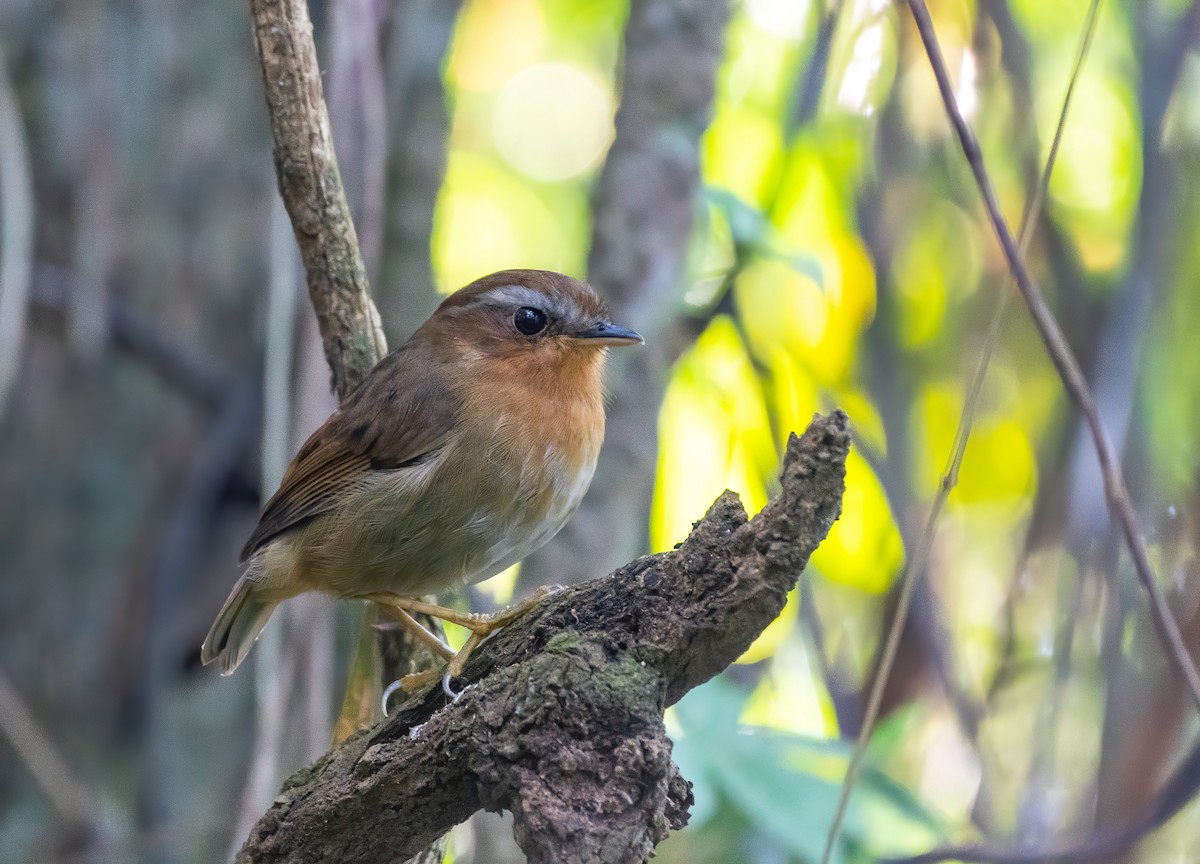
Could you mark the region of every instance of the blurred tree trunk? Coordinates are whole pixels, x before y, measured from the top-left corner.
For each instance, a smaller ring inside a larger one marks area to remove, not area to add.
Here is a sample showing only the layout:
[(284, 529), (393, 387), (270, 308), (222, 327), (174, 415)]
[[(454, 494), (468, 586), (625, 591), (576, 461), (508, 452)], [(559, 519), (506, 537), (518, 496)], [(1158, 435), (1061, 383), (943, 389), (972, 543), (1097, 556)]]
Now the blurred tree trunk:
[(649, 518), (657, 465), (657, 419), (669, 369), (688, 344), (678, 318), (687, 272), (687, 258), (695, 214), (700, 205), (699, 144), (712, 115), (716, 70), (721, 58), (730, 10), (729, 0), (634, 0), (625, 30), (623, 66), (615, 135), (593, 199), (593, 237), (588, 266), (588, 281), (609, 301), (615, 320), (644, 334), (646, 346), (614, 356), (608, 378), (610, 398), (606, 437), (593, 483), (576, 515), (552, 542), (521, 564), (521, 592), (545, 583), (566, 582), (607, 571), (647, 551)]
[[(1100, 410), (1126, 465), (1148, 465), (1145, 436), (1139, 433), (1134, 409), (1149, 322), (1163, 295), (1167, 261), (1183, 260), (1167, 246), (1173, 214), (1179, 213), (1177, 163), (1163, 148), (1163, 125), (1169, 103), (1176, 90), (1189, 47), (1200, 28), (1200, 4), (1192, 3), (1176, 16), (1145, 7), (1131, 12), (1138, 35), (1140, 73), (1137, 102), (1142, 110), (1141, 165), (1142, 181), (1131, 234), (1126, 272), (1110, 302), (1098, 338), (1098, 362), (1093, 385)], [(1113, 645), (1107, 653), (1105, 715), (1100, 767), (1096, 779), (1095, 826), (1106, 826), (1122, 820), (1146, 802), (1167, 772), (1186, 713), (1180, 697), (1183, 685), (1161, 659), (1162, 649), (1154, 638), (1145, 638), (1139, 657), (1155, 657), (1150, 675), (1144, 662), (1132, 663), (1124, 649)], [(1096, 562), (1113, 585), (1126, 581), (1121, 555), (1108, 540), (1110, 530), (1100, 472), (1090, 447), (1078, 446), (1071, 474), (1071, 514), (1065, 543), (1081, 563)], [(1134, 618), (1139, 635), (1153, 637), (1140, 595), (1110, 599)], [(1145, 515), (1146, 471), (1129, 471), (1132, 494)], [(1198, 588), (1184, 583), (1174, 592), (1173, 607), (1195, 608)], [(1194, 655), (1200, 643), (1200, 620), (1180, 621)], [(1110, 635), (1124, 645), (1129, 633), (1124, 628)]]
[(387, 135), (389, 142), (386, 171), (387, 196), (382, 217), (383, 248), (378, 292), (380, 308), (388, 338), (398, 345), (432, 314), (439, 300), (434, 284), (430, 254), (434, 210), (446, 168), (449, 119), (442, 79), (442, 70), (461, 4), (458, 0), (416, 0), (390, 6), (384, 25), (384, 66), (387, 84)]

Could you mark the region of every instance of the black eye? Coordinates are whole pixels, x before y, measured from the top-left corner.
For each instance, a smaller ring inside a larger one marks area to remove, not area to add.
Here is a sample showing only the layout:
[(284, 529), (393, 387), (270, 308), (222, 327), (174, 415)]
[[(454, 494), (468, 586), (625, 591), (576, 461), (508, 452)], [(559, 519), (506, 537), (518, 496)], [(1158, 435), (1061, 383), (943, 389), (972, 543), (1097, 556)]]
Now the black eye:
[(514, 315), (514, 325), (519, 332), (525, 335), (534, 335), (542, 331), (547, 325), (547, 317), (541, 310), (531, 307), (520, 307)]

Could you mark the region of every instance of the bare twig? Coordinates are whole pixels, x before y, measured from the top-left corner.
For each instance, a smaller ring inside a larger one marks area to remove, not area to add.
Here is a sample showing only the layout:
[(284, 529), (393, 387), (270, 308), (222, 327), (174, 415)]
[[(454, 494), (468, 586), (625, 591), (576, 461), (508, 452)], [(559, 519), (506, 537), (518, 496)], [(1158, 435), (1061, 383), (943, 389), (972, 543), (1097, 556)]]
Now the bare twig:
[(250, 0), (255, 42), (262, 69), (280, 191), (292, 223), (307, 275), (310, 298), (316, 313), (336, 392), (343, 399), (387, 351), (378, 314), (370, 297), (363, 261), (339, 176), (306, 0)]
[[(1067, 375), (1074, 361), (1069, 353), (1056, 352), (1052, 327), (1048, 332), (1038, 314), (1050, 316), (1036, 287), (1025, 275), (1022, 289), (1069, 391), (1084, 414), (1101, 459), (1107, 497), (1129, 548), (1140, 580), (1149, 594), (1156, 625), (1171, 657), (1189, 685), (1190, 692), (1196, 699), (1195, 672), (1174, 620), (1158, 592), (1139, 538), (1130, 500), (1114, 456), (1085, 386), (1081, 391), (1077, 377)], [(1103, 832), (1078, 845), (1061, 849), (997, 850), (979, 846), (944, 848), (902, 860), (911, 864), (948, 860), (991, 862), (998, 864), (1032, 864), (1039, 861), (1086, 862), (1106, 860), (1125, 850), (1169, 819), (1189, 801), (1195, 789), (1200, 750), (1197, 746), (1186, 757), (1151, 804), (1128, 828), (1115, 832)], [(969, 133), (948, 99), (945, 103), (966, 150), (994, 224), (1019, 282), (1024, 269), (1012, 255), (1004, 223), (998, 216), (976, 147), (973, 158), (967, 144)], [(939, 66), (940, 57), (926, 10), (919, 0), (909, 0), (945, 97), (944, 66)], [(1182, 30), (1193, 33), (1200, 4), (1191, 5)]]
[[(931, 551), (939, 520), (950, 493), (956, 485), (970, 435), (984, 381), (1008, 305), (1009, 285), (1007, 281), (999, 294), (979, 361), (969, 387), (947, 465), (914, 554), (902, 573), (900, 595), (871, 688), (861, 730), (849, 763), (823, 856), (823, 864), (828, 864), (838, 836), (850, 793), (857, 778), (870, 736), (877, 718), (883, 694), (897, 651), (911, 602), (914, 585), (924, 571)], [(1091, 0), (1074, 66), (1069, 79), (1051, 148), (1037, 186), (1026, 203), (1019, 232), (1022, 254), (1028, 246), (1047, 190), (1063, 135), (1074, 90), (1092, 41), (1100, 0)]]
[(4, 55), (0, 52), (0, 220), (3, 232), (0, 236), (0, 412), (4, 406), (17, 373), (25, 327), (32, 276), (35, 213), (31, 171), (25, 129), (16, 96), (7, 73)]
[[(882, 483), (895, 513), (912, 510), (912, 443), (907, 420), (915, 397), (912, 376), (905, 374), (894, 324), (897, 301), (892, 263), (896, 238), (883, 215), (884, 190), (894, 187), (897, 174), (889, 169), (902, 162), (911, 165), (923, 160), (905, 128), (898, 93), (894, 91), (881, 110), (877, 127), (877, 145), (892, 157), (879, 162), (880, 174), (860, 189), (855, 205), (860, 230), (874, 258), (880, 308), (874, 324), (868, 329), (863, 349), (869, 364), (868, 374), (888, 435), (886, 458), (864, 447), (861, 451)], [(906, 620), (897, 657), (881, 702), (881, 712), (910, 699), (928, 676), (956, 713), (957, 723), (968, 737), (974, 739), (983, 711), (979, 700), (965, 691), (957, 682), (950, 653), (951, 640), (941, 607), (928, 581), (918, 581), (914, 588), (910, 615)], [(916, 548), (920, 527), (900, 520), (898, 524), (906, 550)], [(899, 592), (892, 592), (881, 619), (884, 629), (894, 616)], [(863, 680), (872, 681), (881, 655), (877, 653)], [(860, 701), (865, 702), (866, 689), (860, 684)], [(857, 735), (860, 724), (856, 723), (850, 735)]]
[(78, 780), (5, 673), (0, 669), (0, 734), (9, 741), (12, 751), (25, 765), (64, 821), (72, 826), (91, 826), (97, 814), (96, 805), (85, 786)]
[(1117, 522), (1129, 550), (1139, 579), (1148, 597), (1152, 615), (1167, 654), (1188, 686), (1194, 702), (1200, 707), (1200, 676), (1187, 650), (1178, 626), (1155, 579), (1117, 455), (1100, 418), (1095, 400), (1077, 361), (1039, 287), (1025, 268), (1020, 252), (1003, 216), (985, 168), (979, 145), (957, 106), (948, 73), (924, 0), (908, 0), (938, 84), (944, 105), (972, 171), (989, 216), (1026, 304), (1068, 393), (1086, 419), (1102, 470), (1106, 495), (1112, 517)]

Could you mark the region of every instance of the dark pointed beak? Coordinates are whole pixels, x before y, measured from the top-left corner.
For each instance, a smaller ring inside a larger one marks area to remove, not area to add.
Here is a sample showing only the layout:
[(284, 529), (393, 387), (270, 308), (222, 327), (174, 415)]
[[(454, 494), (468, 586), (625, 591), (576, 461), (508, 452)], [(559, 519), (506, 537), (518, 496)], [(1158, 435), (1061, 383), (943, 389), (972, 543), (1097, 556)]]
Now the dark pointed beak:
[(645, 344), (642, 336), (633, 330), (615, 325), (610, 322), (604, 321), (587, 330), (570, 334), (575, 338), (589, 341), (589, 344), (597, 346), (623, 346), (639, 344)]

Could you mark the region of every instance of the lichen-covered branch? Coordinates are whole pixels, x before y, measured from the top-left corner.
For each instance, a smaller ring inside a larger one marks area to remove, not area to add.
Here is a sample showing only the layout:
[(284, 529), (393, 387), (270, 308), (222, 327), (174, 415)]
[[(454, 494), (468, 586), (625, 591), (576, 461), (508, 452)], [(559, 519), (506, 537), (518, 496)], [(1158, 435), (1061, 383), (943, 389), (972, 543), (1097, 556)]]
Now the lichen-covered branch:
[(334, 388), (343, 399), (387, 351), (377, 311), (370, 297), (364, 265), (337, 167), (306, 0), (250, 0), (255, 42), (263, 74), (279, 186), (302, 255), (310, 295), (333, 376)]
[(641, 863), (669, 831), (685, 824), (691, 791), (670, 760), (670, 744), (662, 725), (663, 709), (734, 661), (779, 613), (809, 558), (840, 513), (849, 432), (845, 414), (816, 418), (803, 437), (792, 436), (785, 455), (781, 493), (751, 520), (733, 493), (723, 494), (677, 550), (633, 561), (610, 575), (559, 592), (477, 650), (458, 683), (465, 691), (453, 704), (437, 688), (418, 695), (378, 728), (354, 737), (290, 779), (239, 854), (237, 862), (390, 862), (406, 858), (479, 809), (512, 811), (516, 838), (531, 862)]

